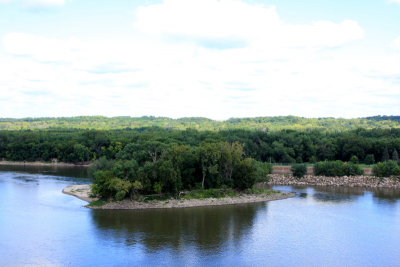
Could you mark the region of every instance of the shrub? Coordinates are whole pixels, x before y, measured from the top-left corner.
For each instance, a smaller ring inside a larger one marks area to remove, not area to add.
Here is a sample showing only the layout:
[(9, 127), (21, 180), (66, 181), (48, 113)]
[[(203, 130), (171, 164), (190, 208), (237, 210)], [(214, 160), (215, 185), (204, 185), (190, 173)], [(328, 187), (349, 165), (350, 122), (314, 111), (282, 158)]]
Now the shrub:
[(359, 164), (359, 160), (357, 156), (353, 155), (350, 159), (349, 163), (350, 162), (354, 164)]
[(360, 167), (355, 164), (351, 163), (345, 163), (341, 161), (328, 161), (324, 162), (320, 162), (315, 165), (314, 169), (315, 175), (332, 176), (341, 176), (362, 175), (363, 171)]
[(299, 178), (305, 177), (303, 176), (306, 175), (307, 171), (307, 166), (304, 164), (296, 164), (291, 167), (292, 172), (294, 177)]
[(105, 157), (102, 157), (97, 160), (89, 167), (88, 171), (89, 177), (94, 177), (94, 173), (98, 171), (110, 170), (112, 169), (114, 165), (114, 161), (113, 160), (109, 160)]
[(382, 162), (378, 163), (373, 166), (373, 174), (378, 177), (389, 177), (395, 175), (400, 175), (400, 168), (397, 163), (396, 161), (389, 161), (385, 162)]
[(268, 174), (271, 174), (272, 172), (272, 164), (264, 162), (256, 161), (255, 160), (254, 165), (256, 169), (256, 178), (255, 182), (257, 183), (262, 182), (268, 182), (269, 180)]
[(366, 164), (371, 165), (375, 163), (375, 158), (373, 154), (369, 154), (365, 157), (364, 162)]

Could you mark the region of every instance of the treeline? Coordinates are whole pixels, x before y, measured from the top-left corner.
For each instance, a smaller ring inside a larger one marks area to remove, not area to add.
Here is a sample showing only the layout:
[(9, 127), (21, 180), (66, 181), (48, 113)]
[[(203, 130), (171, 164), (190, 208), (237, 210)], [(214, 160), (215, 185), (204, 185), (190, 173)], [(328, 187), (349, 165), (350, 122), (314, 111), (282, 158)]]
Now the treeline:
[(14, 161), (50, 161), (54, 159), (64, 162), (76, 163), (96, 160), (102, 157), (109, 159), (114, 159), (138, 145), (144, 145), (154, 142), (160, 143), (163, 150), (174, 145), (184, 145), (197, 147), (203, 143), (236, 142), (243, 144), (244, 157), (249, 157), (261, 162), (280, 163), (296, 163), (338, 160), (347, 162), (351, 160), (356, 163), (372, 164), (393, 159), (397, 162), (400, 149), (400, 129), (376, 129), (370, 130), (360, 129), (343, 132), (328, 132), (320, 130), (297, 131), (291, 130), (286, 130), (270, 132), (243, 130), (201, 131), (191, 129), (183, 130), (172, 130), (153, 127), (149, 128), (104, 131), (96, 130), (59, 130), (33, 131), (29, 130), (19, 131), (0, 131), (0, 159)]
[(183, 130), (190, 128), (200, 130), (204, 130), (217, 131), (231, 129), (241, 129), (267, 131), (279, 131), (285, 129), (299, 130), (316, 129), (321, 129), (327, 131), (336, 131), (353, 130), (359, 128), (369, 129), (376, 128), (388, 129), (391, 128), (400, 128), (400, 116), (377, 116), (373, 117), (352, 119), (330, 118), (308, 118), (293, 116), (260, 117), (248, 118), (233, 118), (223, 121), (218, 121), (200, 117), (193, 117), (174, 119), (163, 117), (146, 116), (142, 117), (117, 117), (89, 116), (81, 116), (77, 117), (43, 118), (28, 118), (22, 119), (0, 118), (0, 130), (22, 130), (33, 129), (37, 130), (50, 129), (88, 129), (103, 130), (124, 129), (128, 128), (133, 129), (147, 127), (159, 127), (168, 129)]
[(177, 197), (182, 190), (220, 188), (233, 188), (240, 190), (251, 188), (257, 179), (265, 179), (271, 171), (271, 166), (267, 163), (258, 162), (244, 155), (243, 145), (237, 142), (232, 143), (224, 142), (210, 142), (202, 143), (198, 146), (180, 145), (173, 144), (167, 145), (158, 141), (152, 141), (141, 143), (130, 143), (116, 155), (116, 160), (109, 160), (102, 158), (94, 163), (91, 167), (94, 179), (93, 193), (103, 198), (112, 198), (121, 200), (127, 197), (134, 198), (140, 195), (157, 194), (170, 194)]

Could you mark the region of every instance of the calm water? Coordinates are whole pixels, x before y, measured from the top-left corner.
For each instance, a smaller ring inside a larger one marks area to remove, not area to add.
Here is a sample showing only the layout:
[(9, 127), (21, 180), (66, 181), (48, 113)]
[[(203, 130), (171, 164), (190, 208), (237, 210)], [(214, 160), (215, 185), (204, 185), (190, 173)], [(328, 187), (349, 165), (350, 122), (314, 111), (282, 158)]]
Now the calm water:
[[(62, 188), (72, 183), (87, 183), (89, 179), (55, 176), (58, 172), (44, 172), (36, 169), (36, 174), (18, 172), (0, 171), (0, 266), (31, 265), (82, 266), (152, 266), (156, 265), (183, 266), (371, 266), (400, 266), (400, 191), (365, 191), (361, 189), (335, 188), (311, 188), (275, 187), (283, 190), (296, 191), (298, 197), (273, 202), (234, 206), (142, 211), (97, 211), (82, 207), (86, 202), (61, 193)], [(59, 170), (62, 175), (81, 176), (83, 169)]]

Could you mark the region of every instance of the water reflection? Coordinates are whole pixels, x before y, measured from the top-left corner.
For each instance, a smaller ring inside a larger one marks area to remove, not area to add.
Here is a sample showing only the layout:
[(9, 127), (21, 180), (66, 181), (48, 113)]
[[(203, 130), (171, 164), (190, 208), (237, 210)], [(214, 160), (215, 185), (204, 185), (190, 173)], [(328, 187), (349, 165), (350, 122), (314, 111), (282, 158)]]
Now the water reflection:
[(389, 202), (393, 203), (397, 202), (400, 198), (400, 190), (396, 189), (388, 188), (378, 188), (370, 191), (372, 192), (374, 197), (378, 203), (385, 202)]
[(316, 186), (314, 188), (315, 192), (312, 196), (313, 199), (318, 202), (327, 202), (331, 204), (336, 204), (352, 202), (356, 201), (360, 196), (364, 195), (365, 189), (357, 187), (340, 187)]
[(87, 170), (89, 169), (85, 166), (56, 166), (58, 165), (50, 166), (40, 166), (20, 165), (0, 165), (0, 171), (13, 172), (23, 173), (36, 174), (53, 175), (69, 177), (84, 178), (88, 177)]
[(205, 252), (212, 251), (214, 254), (228, 244), (236, 244), (242, 240), (244, 235), (252, 228), (257, 213), (261, 210), (267, 209), (267, 203), (261, 203), (257, 204), (210, 207), (204, 207), (181, 209), (150, 210), (134, 211), (113, 210), (109, 211), (101, 210), (93, 210), (93, 221), (98, 230), (97, 236), (102, 239), (106, 236), (115, 240), (119, 243), (124, 243), (128, 246), (133, 246), (137, 244), (144, 245), (147, 251), (152, 253), (164, 249), (171, 249), (179, 251), (184, 251), (189, 247), (194, 247), (198, 250)]

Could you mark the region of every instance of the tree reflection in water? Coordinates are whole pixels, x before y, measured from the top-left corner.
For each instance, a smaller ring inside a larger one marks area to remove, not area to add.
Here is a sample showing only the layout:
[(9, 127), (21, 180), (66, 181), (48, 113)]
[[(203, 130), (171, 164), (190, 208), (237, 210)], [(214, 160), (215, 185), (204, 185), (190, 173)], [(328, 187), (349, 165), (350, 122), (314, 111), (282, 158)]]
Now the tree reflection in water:
[(216, 253), (228, 244), (239, 244), (242, 239), (252, 228), (256, 215), (259, 211), (267, 209), (267, 203), (253, 203), (255, 204), (232, 205), (209, 207), (183, 208), (179, 209), (137, 210), (93, 210), (93, 221), (97, 228), (97, 234), (101, 236), (101, 239), (110, 238), (114, 239), (114, 242), (123, 243), (128, 246), (142, 245), (146, 248), (147, 252), (153, 253), (159, 250), (171, 249), (179, 251), (185, 251), (190, 247), (195, 247), (196, 250), (206, 253), (211, 252)]

